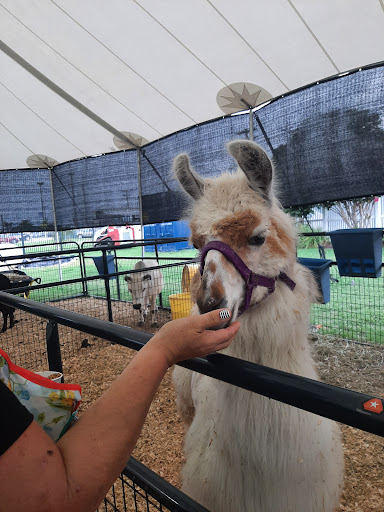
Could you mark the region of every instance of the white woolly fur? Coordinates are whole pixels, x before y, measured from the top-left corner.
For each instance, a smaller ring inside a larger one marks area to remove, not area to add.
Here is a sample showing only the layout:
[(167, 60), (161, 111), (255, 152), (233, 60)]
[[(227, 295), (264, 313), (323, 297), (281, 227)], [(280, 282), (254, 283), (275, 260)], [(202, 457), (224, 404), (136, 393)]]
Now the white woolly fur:
[[(186, 461), (182, 474), (182, 490), (212, 512), (332, 512), (338, 505), (343, 484), (343, 454), (338, 426), (332, 421), (180, 367), (176, 367), (173, 374), (178, 409), (188, 427), (185, 442)], [(296, 284), (294, 291), (278, 280), (275, 292), (266, 297), (266, 290), (257, 289), (252, 296), (253, 306), (237, 318), (242, 326), (229, 348), (224, 351), (228, 355), (313, 379), (317, 376), (307, 337), (310, 305), (317, 293), (316, 285), (309, 271), (296, 262), (295, 245), (296, 233), (291, 220), (281, 209), (272, 191), (267, 202), (257, 191), (251, 189), (242, 169), (233, 174), (226, 173), (218, 178), (201, 181), (202, 195), (195, 200), (189, 215), (196, 233), (205, 237), (206, 242), (220, 239), (213, 228), (224, 219), (248, 210), (256, 212), (260, 221), (258, 228), (270, 236), (272, 218), (292, 242), (292, 250), (284, 256), (268, 249), (266, 242), (263, 247), (246, 250), (246, 263), (254, 272), (269, 276), (277, 276), (283, 270)], [(210, 251), (208, 255), (218, 268), (210, 275), (206, 264), (208, 286), (216, 280), (221, 282), (230, 308), (236, 317), (244, 288), (240, 276), (218, 251)], [(199, 310), (195, 304), (192, 314), (198, 314)]]

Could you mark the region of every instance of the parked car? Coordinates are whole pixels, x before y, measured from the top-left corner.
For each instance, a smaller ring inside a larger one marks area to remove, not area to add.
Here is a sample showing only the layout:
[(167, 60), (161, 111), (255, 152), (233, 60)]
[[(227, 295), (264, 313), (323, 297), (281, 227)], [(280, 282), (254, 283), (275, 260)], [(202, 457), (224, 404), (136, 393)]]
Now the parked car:
[(7, 243), (16, 244), (20, 242), (20, 238), (14, 235), (0, 235), (0, 243)]

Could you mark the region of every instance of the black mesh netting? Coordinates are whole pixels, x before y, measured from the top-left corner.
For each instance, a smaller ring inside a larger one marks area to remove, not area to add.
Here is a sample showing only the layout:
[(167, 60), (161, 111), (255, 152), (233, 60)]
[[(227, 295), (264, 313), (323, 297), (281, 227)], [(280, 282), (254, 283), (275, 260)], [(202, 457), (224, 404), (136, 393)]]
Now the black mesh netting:
[(55, 193), (55, 201), (58, 229), (63, 230), (81, 227), (94, 227), (108, 225), (140, 224), (139, 199), (137, 172), (137, 153), (135, 149), (127, 152), (114, 153), (92, 158), (88, 158), (59, 165), (54, 168), (53, 181)]
[(45, 169), (26, 169), (20, 170), (0, 171), (0, 212), (1, 232), (6, 233), (24, 231), (43, 230), (42, 226), (53, 226), (53, 217), (50, 187), (49, 171)]
[(171, 174), (172, 162), (175, 156), (182, 152), (188, 153), (193, 167), (204, 177), (215, 176), (226, 170), (236, 169), (235, 162), (226, 152), (225, 143), (231, 140), (241, 138), (248, 138), (249, 128), (248, 114), (219, 119), (172, 135), (148, 145), (142, 149), (141, 161), (143, 212), (144, 224), (175, 220), (179, 219), (186, 205), (185, 195), (181, 193), (178, 183)]
[[(380, 65), (311, 86), (271, 102), (254, 113), (254, 140), (262, 146), (275, 161), (281, 199), (284, 206), (297, 206), (358, 197), (384, 194), (384, 66)], [(53, 184), (58, 226), (60, 230), (139, 222), (139, 197), (137, 155), (136, 149), (71, 162), (55, 166), (53, 174)], [(147, 145), (141, 151), (142, 198), (144, 223), (155, 223), (179, 219), (185, 206), (185, 198), (171, 174), (172, 160), (179, 152), (188, 152), (193, 166), (203, 176), (214, 176), (235, 167), (234, 160), (226, 153), (225, 143), (230, 140), (249, 137), (249, 116), (245, 114), (222, 118), (179, 132)], [(0, 212), (3, 232), (37, 230), (53, 223), (48, 170), (16, 170), (0, 172)]]
[(255, 138), (274, 158), (280, 183), (280, 197), (284, 206), (294, 206), (373, 195), (383, 195), (384, 188), (384, 67), (379, 67), (359, 72), (317, 85), (280, 99), (255, 113), (259, 119), (261, 127), (256, 120), (255, 131)]

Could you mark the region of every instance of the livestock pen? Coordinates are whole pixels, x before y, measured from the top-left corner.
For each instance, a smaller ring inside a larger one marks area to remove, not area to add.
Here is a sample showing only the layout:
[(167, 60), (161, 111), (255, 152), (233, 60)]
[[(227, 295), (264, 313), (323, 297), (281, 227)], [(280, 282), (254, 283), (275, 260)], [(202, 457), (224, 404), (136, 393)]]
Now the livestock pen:
[[(185, 265), (195, 265), (198, 261), (198, 251), (191, 249), (174, 252), (162, 252), (158, 249), (168, 245), (174, 245), (175, 241), (162, 239), (154, 242), (147, 241), (113, 247), (95, 247), (90, 243), (65, 242), (62, 249), (58, 250), (56, 244), (48, 244), (40, 246), (26, 247), (23, 258), (14, 256), (6, 258), (6, 262), (0, 262), (0, 272), (9, 271), (9, 266), (14, 262), (19, 272), (25, 272), (32, 280), (41, 279), (41, 284), (36, 286), (33, 280), (25, 291), (34, 300), (44, 302), (64, 300), (63, 306), (77, 311), (86, 310), (95, 316), (126, 325), (133, 325), (136, 312), (132, 310), (130, 294), (124, 278), (144, 255), (145, 259), (152, 259), (161, 266), (164, 277), (164, 287), (158, 301), (163, 322), (170, 319), (170, 307), (169, 296), (180, 295), (185, 289), (182, 280)], [(331, 261), (329, 285), (330, 301), (325, 304), (313, 304), (311, 310), (311, 334), (377, 344), (384, 344), (384, 311), (382, 307), (384, 284), (384, 276), (373, 278), (340, 276), (329, 233), (323, 233), (322, 238), (322, 257)], [(298, 257), (321, 260), (316, 242), (312, 242), (312, 248), (303, 248), (299, 244)], [(315, 232), (300, 238), (318, 240), (319, 234)], [(151, 252), (145, 252), (146, 247), (152, 247)], [(99, 271), (95, 263), (95, 259), (99, 265)]]
[[(336, 387), (231, 358), (217, 354), (204, 358), (183, 362), (183, 366), (283, 402), (336, 420), (377, 435), (384, 435), (384, 416), (371, 413), (364, 409), (364, 405), (373, 396)], [(46, 324), (46, 337), (42, 332), (37, 344), (30, 354), (29, 366), (38, 369), (42, 366), (57, 371), (63, 371), (66, 381), (71, 380), (72, 366), (80, 355), (68, 356), (63, 349), (62, 339), (64, 330), (70, 331), (71, 337), (76, 332), (88, 338), (102, 340), (105, 345), (115, 344), (111, 349), (121, 348), (124, 352), (130, 349), (139, 350), (152, 335), (94, 318), (15, 296), (1, 292), (0, 301), (16, 308)], [(99, 510), (197, 510), (204, 510), (135, 461), (131, 460)], [(18, 346), (7, 350), (19, 364), (18, 350), (21, 345), (28, 345), (28, 338), (19, 338)], [(97, 371), (93, 379), (98, 378)]]
[[(84, 314), (108, 322), (109, 329), (122, 326), (137, 328), (137, 318), (131, 304), (124, 277), (131, 272), (134, 265), (141, 257), (143, 244), (112, 249), (78, 248), (74, 245), (65, 251), (50, 251), (51, 259), (68, 257), (69, 252), (77, 257), (63, 267), (63, 281), (49, 282), (49, 277), (58, 276), (58, 269), (52, 265), (45, 269), (33, 265), (21, 267), (28, 275), (42, 278), (42, 284), (10, 290), (14, 293), (29, 292), (32, 301), (50, 304), (65, 310)], [(323, 381), (382, 398), (383, 368), (384, 353), (380, 345), (383, 340), (380, 334), (380, 322), (373, 324), (376, 346), (366, 343), (366, 338), (357, 336), (358, 345), (340, 334), (330, 335), (318, 326), (319, 322), (312, 318), (311, 336)], [(66, 382), (80, 382), (84, 388), (83, 403), (84, 408), (94, 401), (123, 368), (132, 356), (131, 351), (106, 337), (67, 327), (59, 323), (60, 349)], [(137, 450), (138, 459), (178, 488), (180, 464), (183, 457), (182, 448), (183, 427), (175, 411), (173, 390), (168, 375), (157, 398)], [(351, 499), (367, 499), (368, 490), (381, 503), (377, 490), (383, 469), (378, 455), (382, 450), (382, 441), (376, 436), (362, 433), (351, 427), (343, 427), (345, 449), (349, 462), (348, 487), (343, 510), (359, 510), (348, 507)], [(14, 358), (16, 363), (36, 371), (47, 369), (48, 355), (45, 341), (47, 326), (50, 336), (51, 324), (26, 310), (16, 310), (15, 317), (18, 321), (13, 328), (0, 335), (1, 346)], [(151, 257), (161, 265), (167, 281), (160, 306), (161, 324), (171, 319), (168, 296), (182, 292), (182, 279), (185, 266), (195, 262), (195, 251), (186, 253), (145, 253), (145, 257)], [(352, 278), (340, 277), (335, 262), (331, 267), (331, 276), (339, 282), (331, 281), (331, 300), (328, 304), (311, 306), (321, 312), (328, 311), (328, 321), (321, 324), (330, 327), (338, 300), (340, 293), (356, 293), (359, 286), (369, 291), (372, 286), (377, 298), (370, 309), (377, 315), (382, 315), (382, 279), (355, 278), (355, 285), (339, 286), (345, 281), (350, 283)], [(105, 510), (124, 510), (120, 497), (126, 492), (129, 478), (125, 476), (116, 485), (115, 498), (110, 494)], [(116, 272), (100, 275), (92, 258), (100, 257), (108, 262), (107, 256), (113, 256)], [(355, 305), (348, 317), (350, 323), (359, 324), (359, 302), (346, 295), (343, 300)], [(41, 252), (28, 259), (36, 262), (44, 257)], [(368, 470), (371, 476), (368, 488), (363, 477)], [(155, 332), (147, 323), (140, 330)], [(368, 506), (363, 511), (380, 510), (381, 505), (376, 509)], [(326, 256), (330, 257), (331, 248), (326, 248)], [(316, 256), (315, 251), (304, 255)]]

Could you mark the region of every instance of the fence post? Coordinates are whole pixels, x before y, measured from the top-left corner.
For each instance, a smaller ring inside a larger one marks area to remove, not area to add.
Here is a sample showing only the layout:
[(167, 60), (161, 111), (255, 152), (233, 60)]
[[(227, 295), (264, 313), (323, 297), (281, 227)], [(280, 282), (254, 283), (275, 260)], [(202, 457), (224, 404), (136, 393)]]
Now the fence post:
[(112, 308), (111, 299), (110, 284), (108, 275), (107, 252), (105, 248), (102, 248), (103, 268), (104, 276), (104, 280), (106, 293), (108, 312), (108, 320), (113, 323), (113, 319)]
[[(116, 278), (117, 294), (119, 302), (121, 300), (120, 285), (119, 281), (119, 277), (117, 274)], [(114, 260), (116, 272), (119, 272), (118, 267), (118, 260), (117, 256), (116, 249), (114, 249)]]
[[(47, 323), (46, 330), (46, 342), (47, 348), (48, 364), (49, 370), (58, 372), (63, 373), (62, 360), (61, 355), (60, 344), (59, 339), (58, 326), (57, 322), (51, 320)], [(64, 381), (64, 379), (61, 380)]]
[(81, 252), (81, 251), (80, 247), (78, 243), (76, 243), (78, 249), (80, 269), (82, 281), (82, 292), (85, 297), (87, 294), (87, 287), (85, 279), (85, 263), (83, 268), (83, 255)]
[(89, 295), (88, 291), (86, 269), (86, 260), (84, 250), (83, 252), (85, 242), (82, 242), (81, 245), (81, 250), (80, 254), (81, 266), (84, 275), (83, 288), (83, 293), (86, 297), (87, 296)]
[[(156, 260), (159, 265), (159, 261), (158, 248), (157, 242), (155, 242), (155, 248)], [(159, 306), (162, 307), (163, 307), (162, 292), (160, 292), (159, 297)]]

